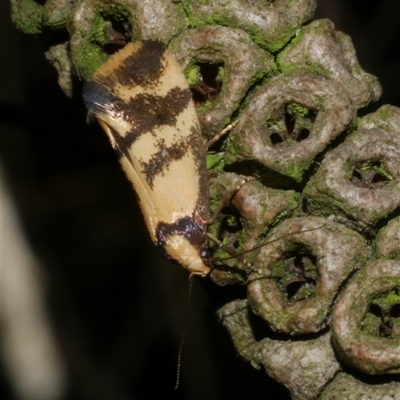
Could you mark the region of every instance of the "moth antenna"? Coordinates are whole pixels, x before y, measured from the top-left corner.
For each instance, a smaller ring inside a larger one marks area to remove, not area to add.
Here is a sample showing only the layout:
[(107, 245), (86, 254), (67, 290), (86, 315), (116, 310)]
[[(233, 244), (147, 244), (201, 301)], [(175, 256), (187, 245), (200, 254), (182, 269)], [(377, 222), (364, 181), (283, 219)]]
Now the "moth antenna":
[(249, 253), (262, 247), (269, 244), (276, 242), (289, 236), (295, 235), (299, 234), (314, 231), (322, 228), (326, 225), (322, 225), (320, 226), (287, 234), (266, 242), (253, 247), (253, 248), (237, 253), (235, 250), (223, 245), (220, 241), (211, 234), (207, 233), (208, 238), (218, 245), (219, 248), (221, 248), (231, 256), (215, 259), (210, 260), (212, 261), (224, 261), (229, 260), (235, 258), (242, 262), (239, 258), (241, 255)]
[[(244, 266), (251, 270), (253, 269), (252, 265), (244, 261), (239, 258), (241, 255), (247, 253), (245, 252), (239, 253), (234, 249), (228, 246), (225, 246), (221, 241), (211, 234), (207, 232), (207, 237), (216, 244), (219, 248), (223, 250), (227, 253), (230, 254), (230, 257), (220, 258), (215, 258), (211, 259), (211, 262), (216, 261), (223, 261), (235, 258), (241, 262)], [(255, 249), (255, 248), (252, 249), (248, 251), (251, 251)]]
[(189, 276), (189, 284), (187, 300), (184, 313), (183, 321), (180, 338), (179, 346), (178, 350), (177, 365), (176, 380), (174, 389), (175, 391), (178, 389), (180, 382), (181, 369), (182, 361), (182, 354), (185, 336), (190, 305), (191, 300), (191, 296), (194, 279), (195, 274), (191, 273)]

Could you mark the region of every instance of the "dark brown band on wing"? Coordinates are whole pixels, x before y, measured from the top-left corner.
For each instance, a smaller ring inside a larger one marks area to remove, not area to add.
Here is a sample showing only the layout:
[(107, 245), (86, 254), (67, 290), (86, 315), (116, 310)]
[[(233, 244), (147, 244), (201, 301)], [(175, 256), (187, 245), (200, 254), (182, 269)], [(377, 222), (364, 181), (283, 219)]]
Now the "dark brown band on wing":
[(153, 131), (157, 127), (165, 125), (172, 126), (176, 125), (177, 118), (182, 111), (187, 107), (192, 98), (192, 95), (189, 89), (182, 89), (178, 87), (173, 87), (164, 97), (145, 93), (138, 94), (127, 103), (120, 102), (117, 106), (120, 111), (125, 115), (125, 119), (133, 128), (125, 135), (125, 139), (128, 146), (134, 143), (139, 136), (144, 133)]
[[(194, 134), (197, 137), (202, 134), (196, 130), (188, 136), (184, 137), (180, 140), (167, 147), (165, 143), (165, 139), (161, 138), (155, 143), (157, 150), (147, 162), (141, 161), (142, 173), (145, 175), (146, 181), (151, 188), (153, 188), (154, 179), (159, 175), (163, 175), (169, 168), (170, 164), (183, 158), (189, 152), (196, 153), (196, 149), (192, 147), (194, 144), (193, 142), (195, 138), (193, 138)], [(203, 153), (201, 157), (206, 157)], [(196, 158), (197, 154), (194, 155)], [(197, 161), (195, 157), (195, 162)]]
[(108, 87), (114, 87), (117, 83), (128, 88), (139, 85), (142, 86), (153, 87), (157, 85), (159, 79), (165, 68), (163, 62), (165, 50), (165, 46), (161, 42), (153, 40), (144, 40), (136, 52), (130, 54), (124, 59), (122, 63), (113, 69), (109, 68), (104, 72), (100, 69), (96, 78), (99, 82)]
[(145, 93), (141, 93), (127, 102), (122, 100), (111, 91), (99, 82), (95, 81), (90, 81), (85, 85), (83, 97), (85, 104), (90, 111), (100, 118), (102, 114), (107, 114), (117, 116), (123, 119), (131, 125), (131, 130), (126, 133), (123, 139), (125, 146), (129, 148), (142, 134), (153, 131), (154, 128), (164, 125), (174, 126), (180, 113), (187, 107), (192, 98), (191, 90), (177, 87), (172, 88), (165, 96), (161, 96)]
[(206, 238), (206, 228), (205, 224), (201, 222), (198, 218), (191, 216), (186, 216), (173, 223), (168, 223), (160, 222), (157, 227), (156, 231), (157, 245), (160, 246), (164, 246), (167, 242), (167, 237), (170, 235), (177, 235), (182, 236), (188, 240), (193, 246), (200, 249), (204, 245)]

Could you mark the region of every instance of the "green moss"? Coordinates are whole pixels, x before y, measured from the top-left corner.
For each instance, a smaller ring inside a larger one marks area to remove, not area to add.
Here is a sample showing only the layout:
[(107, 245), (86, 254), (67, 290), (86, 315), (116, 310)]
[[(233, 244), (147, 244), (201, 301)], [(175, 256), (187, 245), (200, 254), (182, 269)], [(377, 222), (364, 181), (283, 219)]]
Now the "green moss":
[(382, 309), (386, 309), (389, 310), (392, 305), (397, 304), (400, 302), (400, 296), (397, 289), (393, 289), (382, 296), (374, 300), (373, 303), (379, 305)]
[(328, 73), (327, 72), (321, 65), (317, 64), (305, 64), (289, 63), (287, 64), (279, 60), (279, 55), (277, 61), (279, 70), (286, 75), (291, 75), (298, 72), (309, 72), (319, 76), (328, 77)]
[(265, 36), (264, 32), (261, 31), (252, 27), (252, 29), (246, 29), (246, 27), (242, 28), (247, 31), (247, 32), (255, 43), (259, 45), (262, 48), (267, 50), (271, 52), (276, 52), (282, 49), (288, 42), (292, 36), (292, 34), (289, 34), (285, 35), (278, 40), (271, 42), (266, 41), (264, 37)]
[[(327, 71), (319, 64), (310, 64), (306, 62), (312, 58), (308, 54), (303, 52), (302, 59), (306, 61), (297, 63), (295, 62), (291, 62), (291, 57), (288, 57), (288, 53), (290, 53), (304, 37), (304, 30), (300, 29), (297, 35), (293, 38), (291, 42), (282, 52), (278, 54), (276, 61), (278, 65), (279, 70), (286, 74), (291, 74), (298, 71), (307, 71), (316, 74), (316, 75), (327, 76)], [(285, 61), (286, 57), (289, 61), (288, 63)]]
[(226, 145), (224, 159), (225, 164), (228, 165), (232, 164), (242, 158), (244, 158), (239, 155), (244, 154), (244, 147), (242, 144), (231, 141), (233, 140), (228, 140)]
[(13, 21), (19, 30), (26, 34), (37, 34), (41, 33), (42, 29), (42, 23), (43, 13), (44, 7), (39, 4), (33, 0), (12, 0), (11, 4), (12, 8), (12, 12), (11, 16)]
[(188, 82), (189, 86), (193, 86), (197, 85), (200, 81), (200, 67), (196, 64), (192, 64), (186, 68), (184, 72), (186, 78)]
[(382, 175), (390, 181), (392, 181), (394, 178), (386, 169), (383, 162), (382, 161), (378, 161), (378, 162), (369, 163), (361, 167), (360, 168), (361, 171), (366, 171), (373, 170)]
[(98, 3), (95, 8), (95, 12), (100, 14), (104, 17), (110, 17), (113, 21), (123, 22), (130, 19), (131, 14), (129, 9), (125, 6), (120, 4), (112, 3), (104, 2), (106, 3)]
[[(316, 305), (318, 311), (317, 312), (315, 316), (315, 320), (318, 321), (319, 321), (320, 324), (324, 324), (322, 323), (327, 320), (327, 316), (329, 312), (329, 304), (331, 303), (331, 299), (328, 299), (329, 303), (327, 305), (326, 303), (326, 299), (320, 299), (326, 304), (323, 306), (320, 304)], [(315, 292), (312, 294), (315, 295)]]
[[(232, 28), (238, 27), (238, 23), (236, 19), (229, 17), (226, 15), (215, 14), (208, 16), (204, 18), (199, 18), (191, 12), (190, 7), (199, 7), (195, 1), (193, 6), (188, 5), (184, 8), (187, 16), (190, 27), (198, 27), (206, 25), (215, 25), (228, 26)], [(209, 1), (207, 0), (201, 0), (204, 1)]]
[(82, 42), (73, 48), (73, 58), (78, 66), (80, 75), (85, 80), (91, 77), (101, 64), (105, 62), (108, 56), (96, 45), (88, 43)]
[[(221, 5), (221, 8), (211, 15), (203, 16), (204, 15), (198, 16), (190, 10), (198, 8), (198, 2), (194, 1), (187, 1), (184, 7), (188, 19), (189, 27), (198, 27), (206, 25), (220, 25), (243, 30), (247, 32), (254, 42), (263, 48), (273, 52), (276, 52), (283, 48), (292, 37), (293, 35), (293, 28), (282, 27), (282, 32), (278, 36), (280, 38), (272, 42), (265, 39), (265, 31), (257, 28), (254, 24), (249, 24), (241, 25), (235, 15)], [(201, 0), (201, 4), (208, 5), (209, 0)], [(269, 8), (274, 8), (274, 4), (269, 4)]]
[(393, 111), (393, 108), (390, 106), (385, 105), (381, 107), (376, 112), (381, 119), (386, 120), (390, 118)]
[(222, 66), (218, 66), (218, 72), (216, 77), (216, 81), (218, 82), (222, 82), (224, 80), (225, 74), (225, 68)]
[[(248, 86), (250, 89), (246, 96), (250, 96), (252, 92), (256, 90), (261, 86), (268, 80), (273, 76), (275, 75), (277, 70), (277, 65), (270, 63), (271, 68), (270, 69), (262, 71), (253, 76), (250, 80)], [(256, 86), (255, 83), (259, 83)]]
[(91, 30), (89, 37), (89, 41), (100, 44), (104, 43), (107, 38), (108, 34), (108, 27), (107, 23), (104, 19), (99, 13), (95, 13), (95, 14), (90, 26)]
[(375, 336), (379, 336), (379, 326), (381, 322), (381, 318), (374, 315), (370, 313), (367, 313), (364, 318), (361, 324), (361, 331), (366, 334), (368, 335)]
[(215, 154), (207, 154), (207, 160), (206, 158), (207, 166), (207, 170), (209, 171), (218, 172), (222, 172), (224, 167), (224, 161), (223, 156), (219, 153)]
[(229, 17), (216, 14), (216, 15), (211, 16), (206, 18), (205, 23), (207, 25), (218, 25), (227, 26), (231, 28), (237, 28), (238, 26), (238, 21), (234, 18)]
[(288, 103), (287, 110), (290, 115), (292, 115), (302, 117), (304, 118), (305, 117), (309, 114), (309, 109), (297, 103), (290, 103), (289, 105)]
[(211, 101), (206, 101), (200, 105), (196, 107), (196, 111), (198, 115), (202, 115), (206, 113), (213, 108), (213, 107), (215, 103)]
[(300, 182), (302, 179), (303, 174), (308, 168), (311, 164), (313, 160), (309, 160), (309, 161), (302, 163), (298, 163), (294, 161), (293, 162), (291, 166), (287, 168), (285, 168), (280, 172), (285, 175), (294, 179), (295, 181)]
[(81, 41), (72, 48), (73, 58), (80, 73), (83, 79), (89, 79), (97, 69), (108, 57), (106, 53), (102, 50), (101, 46), (108, 38), (110, 34), (109, 29), (109, 23), (107, 20), (117, 21), (122, 24), (129, 39), (134, 39), (132, 36), (132, 30), (133, 22), (129, 10), (125, 7), (118, 4), (106, 3), (97, 5), (94, 12), (93, 18), (90, 22), (89, 33), (84, 30), (75, 32), (75, 35), (82, 38)]
[(225, 118), (223, 123), (226, 128), (232, 121), (230, 117), (227, 117)]

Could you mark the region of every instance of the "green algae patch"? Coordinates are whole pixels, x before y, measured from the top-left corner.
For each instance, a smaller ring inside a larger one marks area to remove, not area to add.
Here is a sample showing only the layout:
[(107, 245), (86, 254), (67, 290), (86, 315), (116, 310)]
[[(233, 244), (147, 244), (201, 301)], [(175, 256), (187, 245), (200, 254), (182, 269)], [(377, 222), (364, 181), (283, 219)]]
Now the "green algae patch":
[(42, 32), (42, 25), (43, 13), (44, 7), (36, 2), (35, 0), (11, 0), (11, 16), (13, 21), (19, 30), (26, 34), (38, 34)]
[(107, 54), (102, 51), (97, 45), (84, 42), (82, 42), (73, 48), (72, 53), (73, 58), (77, 63), (81, 77), (85, 80), (89, 79), (94, 73), (107, 59)]

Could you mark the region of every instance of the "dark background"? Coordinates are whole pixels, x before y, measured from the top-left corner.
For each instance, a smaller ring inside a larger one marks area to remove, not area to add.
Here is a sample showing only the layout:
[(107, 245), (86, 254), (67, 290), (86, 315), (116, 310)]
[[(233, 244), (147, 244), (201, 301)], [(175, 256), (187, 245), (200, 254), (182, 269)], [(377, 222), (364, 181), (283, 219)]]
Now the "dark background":
[[(150, 242), (135, 197), (118, 164), (106, 137), (97, 126), (86, 126), (86, 112), (78, 95), (69, 100), (57, 85), (57, 73), (44, 56), (46, 41), (41, 37), (29, 37), (18, 33), (10, 21), (8, 1), (0, 0), (0, 154), (7, 179), (29, 241), (51, 283), (47, 299), (59, 342), (68, 366), (69, 388), (65, 398), (78, 400), (125, 399), (218, 399), (262, 397), (272, 399), (285, 399), (288, 393), (279, 385), (268, 379), (264, 371), (256, 371), (238, 357), (227, 334), (217, 321), (214, 312), (218, 303), (213, 286), (196, 280), (185, 342), (181, 388), (174, 393), (177, 349), (188, 287), (188, 272), (164, 261)], [(382, 104), (400, 105), (399, 77), (400, 65), (400, 2), (395, 0), (374, 1), (358, 0), (320, 0), (316, 18), (330, 18), (336, 27), (352, 37), (362, 67), (379, 78), (383, 88), (382, 100), (367, 109), (372, 111)], [(0, 398), (14, 400), (5, 374), (0, 372)]]

